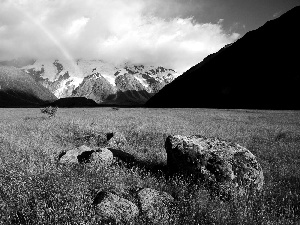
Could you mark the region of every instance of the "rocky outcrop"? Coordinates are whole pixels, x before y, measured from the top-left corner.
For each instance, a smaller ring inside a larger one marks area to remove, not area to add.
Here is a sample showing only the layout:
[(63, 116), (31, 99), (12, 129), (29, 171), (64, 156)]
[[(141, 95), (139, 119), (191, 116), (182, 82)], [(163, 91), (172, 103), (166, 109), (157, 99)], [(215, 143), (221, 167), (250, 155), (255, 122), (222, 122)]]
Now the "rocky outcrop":
[(170, 210), (171, 206), (174, 201), (174, 199), (172, 196), (165, 192), (160, 192), (156, 190), (149, 188), (144, 188), (138, 192), (138, 197), (142, 211), (151, 224), (172, 224), (171, 219), (171, 215)]
[(208, 184), (210, 189), (217, 192), (225, 197), (235, 196), (237, 194), (242, 195), (250, 191), (258, 191), (262, 190), (264, 179), (262, 169), (255, 156), (248, 150), (238, 144), (216, 138), (207, 138), (199, 135), (189, 136), (189, 137), (177, 135), (175, 136), (170, 136), (166, 139), (165, 146), (167, 153), (167, 163), (170, 173), (182, 172), (192, 176)]
[(111, 223), (124, 224), (131, 224), (133, 223), (135, 218), (139, 215), (139, 210), (137, 206), (133, 203), (130, 201), (115, 194), (106, 191), (102, 191), (98, 193), (94, 199), (93, 204), (94, 205), (96, 206), (96, 210), (99, 215), (103, 218), (102, 222), (107, 222), (107, 224)]

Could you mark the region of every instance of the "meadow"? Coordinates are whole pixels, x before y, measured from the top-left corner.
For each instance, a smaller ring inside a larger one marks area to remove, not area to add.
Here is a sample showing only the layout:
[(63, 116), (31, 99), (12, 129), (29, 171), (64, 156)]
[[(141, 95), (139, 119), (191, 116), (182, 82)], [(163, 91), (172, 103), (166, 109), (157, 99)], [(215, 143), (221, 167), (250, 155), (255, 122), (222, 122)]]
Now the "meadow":
[[(131, 193), (138, 187), (148, 187), (167, 192), (175, 198), (169, 224), (296, 224), (300, 222), (300, 112), (296, 111), (221, 110), (215, 109), (192, 109), (98, 108), (59, 109), (55, 117), (49, 118), (41, 113), (40, 109), (27, 109), (0, 109), (0, 224), (101, 224), (101, 218), (91, 203), (98, 190), (114, 190), (121, 193)], [(166, 137), (170, 134), (192, 135), (198, 134), (210, 137), (217, 137), (236, 142), (248, 148), (258, 159), (264, 171), (265, 181), (263, 193), (259, 196), (247, 196), (237, 202), (225, 202), (216, 197), (212, 197), (201, 184), (192, 184), (183, 177), (179, 176), (168, 179), (161, 173), (137, 166), (130, 167), (119, 163), (113, 164), (110, 168), (85, 165), (64, 166), (58, 163), (59, 154), (82, 144), (93, 146), (93, 141), (83, 139), (87, 135), (93, 136), (117, 131), (124, 134), (130, 146), (123, 150), (133, 155), (150, 168), (156, 165), (165, 166), (167, 157), (164, 145)], [(136, 220), (135, 224), (150, 224), (141, 214)]]

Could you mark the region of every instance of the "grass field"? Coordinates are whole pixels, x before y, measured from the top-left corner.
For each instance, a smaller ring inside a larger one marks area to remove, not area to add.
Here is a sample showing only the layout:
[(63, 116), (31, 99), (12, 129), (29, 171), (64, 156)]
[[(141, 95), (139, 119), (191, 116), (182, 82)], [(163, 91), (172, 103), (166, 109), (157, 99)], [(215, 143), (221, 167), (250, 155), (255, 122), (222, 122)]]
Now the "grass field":
[[(296, 224), (300, 222), (300, 112), (288, 111), (221, 110), (205, 109), (147, 109), (137, 108), (133, 109), (123, 108), (116, 110), (109, 108), (93, 108), (89, 109), (59, 109), (55, 118), (49, 119), (37, 109), (0, 109), (0, 224), (101, 224), (101, 218), (90, 204), (98, 190), (113, 189), (119, 193), (129, 192), (138, 187), (148, 187), (168, 192), (175, 198), (170, 224)], [(157, 174), (142, 168), (116, 164), (108, 168), (80, 165), (70, 167), (59, 165), (57, 161), (59, 153), (73, 148), (81, 144), (93, 145), (93, 142), (86, 143), (80, 138), (88, 134), (106, 133), (114, 131), (123, 132), (131, 147), (122, 150), (129, 152), (148, 165), (166, 164), (166, 155), (164, 144), (166, 137), (171, 134), (215, 136), (236, 142), (246, 147), (257, 157), (263, 168), (265, 179), (263, 196), (248, 196), (236, 203), (222, 201), (217, 198), (212, 198), (200, 184), (192, 185), (182, 177), (177, 177), (167, 180), (163, 175)], [(136, 224), (148, 224), (142, 215), (136, 220)]]

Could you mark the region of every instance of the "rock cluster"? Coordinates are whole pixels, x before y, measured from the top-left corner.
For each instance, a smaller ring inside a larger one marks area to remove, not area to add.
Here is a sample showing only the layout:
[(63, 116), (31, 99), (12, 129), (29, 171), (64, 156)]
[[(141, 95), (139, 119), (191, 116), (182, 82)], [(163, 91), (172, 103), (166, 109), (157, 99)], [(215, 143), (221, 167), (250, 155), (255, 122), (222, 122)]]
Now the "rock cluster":
[(96, 208), (97, 213), (103, 218), (103, 221), (108, 222), (114, 223), (129, 224), (133, 223), (137, 217), (142, 213), (150, 224), (170, 224), (171, 213), (170, 211), (174, 198), (170, 195), (164, 192), (159, 192), (156, 190), (149, 188), (145, 188), (137, 192), (137, 204), (130, 201), (125, 198), (121, 197), (114, 193), (106, 191), (100, 191), (94, 199), (93, 204)]
[[(125, 156), (134, 158), (130, 155), (118, 149), (124, 149), (128, 145), (126, 139), (122, 133), (117, 132), (113, 133), (106, 133), (106, 147), (100, 147), (92, 148), (85, 145), (80, 146), (80, 147), (69, 150), (70, 151), (60, 153), (59, 158), (60, 163), (64, 164), (77, 163), (88, 163), (95, 162), (104, 165), (108, 166), (112, 164), (114, 156), (123, 159), (121, 158), (125, 158), (121, 156)], [(97, 139), (102, 139), (102, 135), (99, 135), (99, 138), (93, 137)], [(104, 141), (98, 140), (100, 144)], [(107, 149), (110, 148), (111, 150)]]
[[(217, 138), (209, 138), (199, 135), (187, 136), (174, 135), (176, 136), (168, 136), (165, 143), (165, 147), (167, 154), (167, 164), (169, 175), (181, 173), (191, 177), (194, 182), (204, 184), (212, 194), (216, 194), (222, 198), (227, 200), (251, 193), (261, 191), (263, 186), (264, 180), (262, 169), (255, 156), (247, 149), (235, 143)], [(98, 193), (94, 199), (93, 204), (97, 212), (103, 220), (108, 223), (127, 224), (132, 224), (141, 216), (146, 219), (146, 222), (152, 224), (172, 224), (172, 206), (177, 203), (170, 194), (149, 188), (140, 188), (132, 194), (117, 193), (103, 190)], [(95, 163), (106, 166), (110, 166), (115, 158), (125, 162), (134, 162), (135, 157), (121, 150), (129, 146), (125, 137), (122, 133), (106, 133), (106, 147), (101, 148), (99, 147), (93, 149), (84, 145), (80, 147), (68, 151), (60, 155), (60, 163), (66, 164), (79, 163)]]

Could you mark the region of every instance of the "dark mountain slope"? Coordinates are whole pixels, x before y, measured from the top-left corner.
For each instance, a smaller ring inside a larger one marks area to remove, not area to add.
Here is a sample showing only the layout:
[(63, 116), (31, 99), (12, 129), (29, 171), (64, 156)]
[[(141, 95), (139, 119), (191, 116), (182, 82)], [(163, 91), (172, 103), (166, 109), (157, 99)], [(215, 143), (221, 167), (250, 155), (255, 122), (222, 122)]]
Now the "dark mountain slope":
[(53, 101), (57, 99), (50, 91), (41, 85), (34, 81), (34, 79), (29, 76), (24, 72), (17, 68), (4, 66), (0, 66), (0, 107), (21, 107), (38, 106), (45, 103)]
[(225, 47), (218, 52), (209, 56), (200, 63), (189, 70), (170, 84), (166, 86), (145, 104), (149, 107), (196, 107), (219, 108), (239, 108), (262, 109), (300, 109), (300, 73), (299, 69), (300, 37), (298, 30), (300, 18), (300, 7), (296, 7), (277, 19), (268, 22), (263, 26), (256, 30), (250, 32), (234, 43)]
[(98, 105), (96, 102), (91, 99), (88, 99), (84, 97), (69, 97), (67, 98), (61, 98), (55, 101), (50, 104), (46, 105), (49, 106), (55, 106), (60, 108), (67, 107), (65, 108), (90, 107), (97, 107)]

